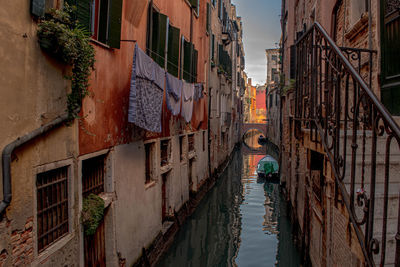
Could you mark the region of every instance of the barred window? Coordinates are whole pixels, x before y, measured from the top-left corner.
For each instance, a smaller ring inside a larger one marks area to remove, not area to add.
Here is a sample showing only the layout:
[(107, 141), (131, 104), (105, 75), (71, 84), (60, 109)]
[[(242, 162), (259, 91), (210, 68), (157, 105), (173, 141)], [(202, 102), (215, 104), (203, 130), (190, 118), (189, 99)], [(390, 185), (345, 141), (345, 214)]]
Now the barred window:
[(170, 154), (171, 152), (170, 144), (170, 140), (162, 140), (160, 144), (161, 156), (161, 166), (165, 166), (169, 164), (171, 156)]
[(37, 222), (38, 252), (42, 251), (68, 233), (69, 229), (68, 220), (68, 166), (64, 167), (37, 174), (36, 180), (37, 192)]
[(87, 197), (90, 193), (96, 194), (100, 194), (98, 193), (104, 192), (104, 187), (105, 165), (105, 161), (106, 155), (96, 157), (92, 158), (82, 161), (82, 193), (83, 197)]

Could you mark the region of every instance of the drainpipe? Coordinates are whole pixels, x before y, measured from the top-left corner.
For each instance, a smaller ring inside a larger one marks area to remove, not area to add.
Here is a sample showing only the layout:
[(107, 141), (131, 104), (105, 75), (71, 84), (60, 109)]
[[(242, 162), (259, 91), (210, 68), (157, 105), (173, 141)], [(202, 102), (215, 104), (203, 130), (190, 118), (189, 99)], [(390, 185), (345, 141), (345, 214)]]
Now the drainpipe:
[(211, 114), (211, 55), (211, 51), (212, 43), (211, 45), (212, 39), (212, 25), (211, 20), (212, 22), (211, 9), (210, 12), (210, 19), (209, 24), (210, 22), (209, 42), (208, 66), (207, 84), (206, 84), (208, 91), (207, 89), (208, 95), (208, 123), (207, 127), (208, 137), (208, 165), (209, 179), (211, 179), (212, 172), (211, 161), (211, 122), (210, 118)]
[(12, 199), (11, 180), (11, 158), (12, 154), (16, 149), (38, 137), (60, 126), (69, 120), (69, 114), (65, 113), (52, 121), (42, 126), (23, 136), (19, 137), (15, 140), (7, 145), (5, 147), (2, 152), (2, 165), (3, 187), (3, 199), (0, 204), (0, 213), (1, 215), (10, 204)]

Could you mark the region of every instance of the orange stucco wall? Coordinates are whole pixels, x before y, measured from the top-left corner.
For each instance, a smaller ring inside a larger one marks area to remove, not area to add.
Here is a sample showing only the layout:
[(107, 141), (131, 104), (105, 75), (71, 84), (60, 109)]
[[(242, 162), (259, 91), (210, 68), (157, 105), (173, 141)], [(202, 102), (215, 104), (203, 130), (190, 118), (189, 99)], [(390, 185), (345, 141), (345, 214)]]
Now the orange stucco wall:
[[(149, 138), (172, 135), (169, 128), (171, 119), (178, 124), (180, 118), (173, 118), (163, 105), (163, 133), (157, 134), (145, 133), (135, 126), (127, 122), (128, 113), (131, 69), (135, 42), (121, 42), (121, 49), (110, 49), (97, 43), (93, 42), (96, 53), (95, 71), (91, 75), (90, 88), (91, 94), (84, 100), (79, 126), (79, 150), (81, 155), (107, 148), (120, 144), (128, 143), (139, 138)], [(133, 1), (123, 1), (121, 40), (135, 40), (143, 51), (146, 47), (146, 42), (148, 3), (143, 3), (140, 10), (135, 10), (137, 3), (146, 0), (137, 0)], [(198, 51), (198, 82), (202, 82), (206, 87), (206, 73), (205, 68), (208, 57), (208, 50), (209, 38), (206, 32), (206, 0), (200, 0), (200, 16), (193, 16), (193, 37), (192, 41)], [(185, 0), (177, 1), (154, 0), (154, 6), (162, 13), (169, 17), (171, 25), (179, 28), (186, 39), (190, 41), (190, 27), (191, 13), (189, 5)], [(180, 131), (188, 127), (181, 122)], [(199, 128), (207, 129), (206, 123), (202, 123)], [(141, 16), (140, 20), (132, 17), (132, 9), (135, 16)], [(207, 123), (207, 114), (203, 120)]]

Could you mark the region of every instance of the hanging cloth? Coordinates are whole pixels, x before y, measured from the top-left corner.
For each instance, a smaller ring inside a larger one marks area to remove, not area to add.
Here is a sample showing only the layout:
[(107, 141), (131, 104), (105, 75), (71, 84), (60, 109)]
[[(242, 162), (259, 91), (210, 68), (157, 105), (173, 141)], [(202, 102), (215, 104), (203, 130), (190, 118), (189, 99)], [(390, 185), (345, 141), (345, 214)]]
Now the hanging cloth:
[[(161, 118), (163, 98), (163, 92), (164, 82), (159, 77), (160, 73), (159, 66), (139, 48), (137, 44), (135, 46), (135, 51), (133, 61), (130, 88), (129, 104), (128, 117), (128, 121), (146, 130), (153, 132), (161, 132)], [(165, 78), (165, 73), (163, 75)]]
[(199, 83), (194, 85), (194, 100), (197, 101), (202, 98), (203, 98), (203, 84), (201, 83)]
[(194, 85), (190, 83), (183, 82), (183, 97), (181, 114), (187, 123), (188, 123), (191, 121), (193, 110), (193, 103), (194, 89)]
[(181, 96), (183, 84), (183, 82), (172, 75), (168, 73), (166, 73), (166, 99), (168, 109), (169, 109), (174, 116), (178, 115), (180, 113), (181, 103)]

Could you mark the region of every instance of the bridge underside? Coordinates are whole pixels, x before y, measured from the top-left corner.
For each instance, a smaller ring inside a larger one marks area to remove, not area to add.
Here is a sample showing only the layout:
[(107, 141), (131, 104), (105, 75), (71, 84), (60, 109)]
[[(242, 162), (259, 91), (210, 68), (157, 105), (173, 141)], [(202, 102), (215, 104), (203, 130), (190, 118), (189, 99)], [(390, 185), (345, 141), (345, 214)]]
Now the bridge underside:
[(267, 127), (266, 123), (243, 123), (242, 126), (241, 130), (242, 136), (247, 132), (251, 130), (257, 130), (261, 132), (265, 137), (267, 132)]

